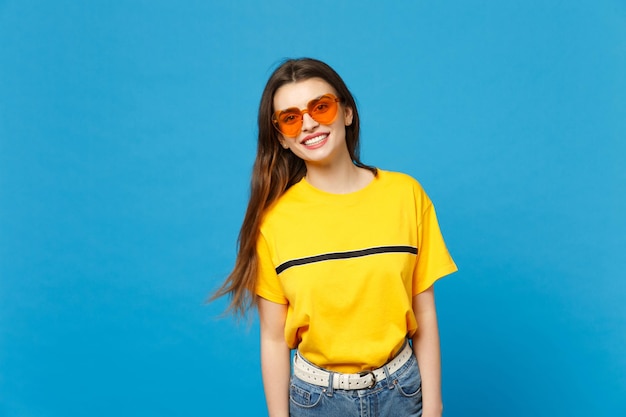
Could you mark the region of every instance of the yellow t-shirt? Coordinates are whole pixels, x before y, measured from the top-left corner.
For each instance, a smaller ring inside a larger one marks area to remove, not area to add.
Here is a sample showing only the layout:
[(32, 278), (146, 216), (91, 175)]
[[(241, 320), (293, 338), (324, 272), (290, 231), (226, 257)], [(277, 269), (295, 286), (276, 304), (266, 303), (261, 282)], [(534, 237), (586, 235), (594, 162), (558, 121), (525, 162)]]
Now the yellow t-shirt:
[(257, 247), (259, 258), (259, 274), (256, 294), (270, 301), (288, 305), (284, 337), (290, 348), (297, 348), (306, 359), (323, 368), (340, 372), (356, 372), (381, 366), (393, 356), (417, 327), (412, 307), (412, 297), (428, 288), (438, 279), (457, 270), (442, 238), (432, 203), (418, 182), (408, 175), (380, 170), (372, 182), (357, 192), (345, 194), (330, 194), (315, 188), (303, 179), (288, 190), (265, 214)]

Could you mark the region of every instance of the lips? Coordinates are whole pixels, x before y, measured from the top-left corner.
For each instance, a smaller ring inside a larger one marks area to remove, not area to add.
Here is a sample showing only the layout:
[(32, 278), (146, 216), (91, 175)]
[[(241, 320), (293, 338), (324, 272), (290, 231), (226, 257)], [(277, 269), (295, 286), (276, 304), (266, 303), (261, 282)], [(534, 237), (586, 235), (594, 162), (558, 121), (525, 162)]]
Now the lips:
[(320, 132), (320, 133), (315, 134), (305, 137), (301, 144), (308, 147), (314, 147), (321, 144), (328, 138), (329, 134)]

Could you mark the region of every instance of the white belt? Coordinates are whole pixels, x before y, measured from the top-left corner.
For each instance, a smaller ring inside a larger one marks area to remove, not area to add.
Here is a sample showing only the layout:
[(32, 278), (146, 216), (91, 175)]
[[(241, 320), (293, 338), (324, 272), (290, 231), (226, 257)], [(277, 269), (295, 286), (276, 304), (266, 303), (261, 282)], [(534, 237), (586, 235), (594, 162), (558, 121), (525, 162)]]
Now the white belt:
[(333, 389), (351, 390), (371, 388), (378, 382), (384, 380), (387, 375), (384, 370), (385, 366), (389, 375), (399, 370), (412, 356), (412, 347), (407, 343), (400, 353), (384, 366), (377, 369), (351, 374), (330, 372), (310, 364), (300, 356), (298, 351), (294, 357), (294, 375), (300, 379), (308, 383), (319, 386), (329, 386), (329, 381), (332, 373)]

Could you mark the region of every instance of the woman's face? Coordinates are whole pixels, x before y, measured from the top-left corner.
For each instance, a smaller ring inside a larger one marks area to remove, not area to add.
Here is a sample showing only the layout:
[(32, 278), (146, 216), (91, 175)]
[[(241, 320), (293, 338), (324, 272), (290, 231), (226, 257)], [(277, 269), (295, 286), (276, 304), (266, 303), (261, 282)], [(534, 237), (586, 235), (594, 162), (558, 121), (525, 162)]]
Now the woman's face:
[[(346, 127), (352, 123), (352, 109), (339, 103), (336, 119), (328, 124), (321, 124), (312, 118), (308, 113), (304, 112), (301, 131), (294, 137), (289, 137), (279, 132), (279, 140), (284, 147), (289, 149), (297, 156), (304, 160), (308, 167), (312, 165), (327, 165), (337, 163), (351, 162), (345, 139)], [(306, 109), (309, 102), (329, 93), (337, 96), (337, 92), (325, 81), (319, 78), (312, 78), (305, 80), (283, 85), (275, 93), (273, 103), (274, 111), (291, 108)]]

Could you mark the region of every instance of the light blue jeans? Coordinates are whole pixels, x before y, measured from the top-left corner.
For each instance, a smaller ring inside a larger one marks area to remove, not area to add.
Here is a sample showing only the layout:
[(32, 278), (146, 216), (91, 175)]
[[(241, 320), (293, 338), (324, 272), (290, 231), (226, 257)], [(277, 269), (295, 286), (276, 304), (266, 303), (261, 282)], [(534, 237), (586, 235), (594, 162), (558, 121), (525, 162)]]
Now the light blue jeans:
[(369, 389), (355, 390), (333, 390), (332, 386), (324, 387), (309, 384), (292, 375), (290, 383), (290, 417), (421, 417), (422, 411), (421, 377), (416, 359), (413, 355), (399, 370), (389, 376), (385, 367), (386, 378), (382, 381), (377, 382), (375, 386)]

